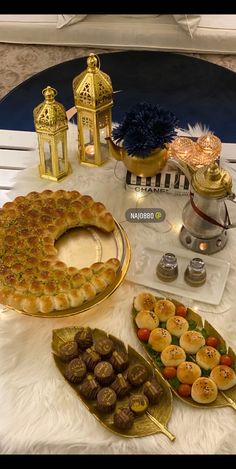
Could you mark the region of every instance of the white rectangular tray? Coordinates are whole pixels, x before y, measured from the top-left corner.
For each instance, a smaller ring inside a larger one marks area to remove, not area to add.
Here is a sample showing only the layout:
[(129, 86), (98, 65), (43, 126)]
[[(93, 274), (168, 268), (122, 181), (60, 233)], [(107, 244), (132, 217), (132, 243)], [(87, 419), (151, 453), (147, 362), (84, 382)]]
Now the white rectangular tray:
[[(171, 250), (166, 249), (165, 251), (149, 247), (141, 248), (140, 247), (135, 249), (127, 276), (126, 277), (129, 281), (158, 290), (182, 296), (203, 302), (215, 305), (219, 304), (221, 300), (230, 268), (230, 263), (223, 260), (204, 255), (178, 248)], [(204, 285), (200, 287), (193, 287), (187, 284), (184, 279), (184, 272), (189, 262), (194, 257), (199, 257), (203, 259), (206, 265), (207, 279)], [(176, 255), (178, 262), (178, 275), (177, 279), (171, 282), (165, 282), (159, 279), (156, 275), (156, 268), (159, 261), (165, 252), (172, 252)]]

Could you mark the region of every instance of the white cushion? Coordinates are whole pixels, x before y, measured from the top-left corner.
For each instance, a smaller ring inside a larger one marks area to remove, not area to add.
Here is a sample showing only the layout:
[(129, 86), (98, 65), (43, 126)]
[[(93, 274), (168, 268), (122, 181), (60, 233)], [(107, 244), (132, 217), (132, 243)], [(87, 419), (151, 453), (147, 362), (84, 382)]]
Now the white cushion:
[[(57, 28), (58, 15), (0, 15), (0, 42), (7, 43), (64, 45), (84, 47), (122, 49), (140, 49), (195, 53), (213, 53), (236, 54), (236, 15), (202, 15), (190, 41), (190, 31), (183, 30), (187, 23), (178, 23), (173, 15), (97, 15), (88, 15), (78, 15), (82, 19), (74, 24), (70, 23), (65, 27)], [(192, 15), (186, 15), (190, 26)]]
[(220, 30), (218, 29), (232, 30), (236, 30), (236, 16), (235, 14), (225, 15), (224, 14), (220, 15), (208, 15), (204, 14), (201, 18), (201, 28), (210, 28)]
[(0, 13), (0, 23), (19, 24), (31, 24), (35, 25), (40, 24), (56, 24), (58, 15), (46, 14), (42, 15), (38, 14), (11, 14), (1, 15)]
[(193, 14), (195, 15), (189, 15), (183, 14), (181, 15), (173, 15), (174, 18), (177, 23), (187, 32), (188, 32), (192, 38), (199, 25), (201, 21), (201, 15)]
[(76, 14), (60, 14), (62, 15), (58, 15), (57, 24), (56, 28), (57, 27), (59, 29), (69, 25), (71, 25), (81, 21), (85, 19), (87, 15), (85, 14), (80, 14), (82, 15)]

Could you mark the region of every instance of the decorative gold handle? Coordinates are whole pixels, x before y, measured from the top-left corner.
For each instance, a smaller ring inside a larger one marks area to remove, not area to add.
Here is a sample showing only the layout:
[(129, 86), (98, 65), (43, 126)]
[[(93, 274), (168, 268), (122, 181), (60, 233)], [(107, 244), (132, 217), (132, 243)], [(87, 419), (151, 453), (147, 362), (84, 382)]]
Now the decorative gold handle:
[(146, 410), (146, 414), (150, 419), (154, 423), (160, 428), (161, 432), (167, 436), (171, 441), (174, 441), (176, 437), (162, 424), (152, 415), (147, 411)]
[(224, 397), (228, 403), (228, 405), (234, 409), (235, 411), (236, 409), (236, 403), (222, 391), (219, 392), (224, 396)]

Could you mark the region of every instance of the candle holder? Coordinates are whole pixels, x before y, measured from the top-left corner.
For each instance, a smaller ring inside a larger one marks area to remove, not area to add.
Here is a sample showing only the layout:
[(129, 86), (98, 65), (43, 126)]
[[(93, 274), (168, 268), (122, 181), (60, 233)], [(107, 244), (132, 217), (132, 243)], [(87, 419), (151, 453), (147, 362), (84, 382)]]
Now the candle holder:
[(198, 138), (195, 143), (190, 137), (178, 137), (169, 145), (168, 152), (168, 156), (175, 159), (180, 162), (184, 163), (188, 166), (190, 170), (194, 171), (204, 166), (206, 166), (217, 160), (220, 155), (221, 149), (221, 142), (219, 138), (211, 133), (209, 133)]
[(39, 172), (42, 178), (54, 181), (58, 181), (66, 177), (70, 170), (70, 166), (68, 162), (67, 139), (68, 122), (65, 109), (63, 105), (54, 100), (57, 94), (57, 90), (49, 86), (42, 91), (45, 101), (37, 106), (33, 111), (35, 128), (37, 133), (40, 159)]
[(91, 53), (87, 60), (87, 69), (73, 79), (73, 89), (75, 105), (77, 112), (78, 136), (78, 154), (80, 163), (92, 166), (100, 166), (108, 160), (109, 156), (108, 148), (106, 138), (110, 137), (112, 124), (111, 114), (111, 110), (113, 103), (113, 90), (110, 77), (100, 70), (100, 62), (98, 57)]

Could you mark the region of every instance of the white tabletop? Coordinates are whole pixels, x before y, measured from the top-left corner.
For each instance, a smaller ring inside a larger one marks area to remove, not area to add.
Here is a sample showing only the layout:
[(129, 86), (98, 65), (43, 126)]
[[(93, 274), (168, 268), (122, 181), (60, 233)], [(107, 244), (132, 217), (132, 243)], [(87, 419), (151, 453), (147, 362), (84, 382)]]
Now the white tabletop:
[[(0, 429), (0, 453), (19, 454), (197, 454), (236, 454), (235, 436), (236, 424), (236, 413), (231, 407), (204, 409), (193, 408), (174, 397), (172, 414), (167, 427), (177, 437), (173, 443), (162, 433), (140, 438), (124, 438), (116, 436), (103, 427), (88, 411), (56, 368), (51, 353), (51, 337), (53, 329), (73, 325), (97, 327), (115, 335), (141, 353), (145, 354), (137, 340), (132, 326), (131, 311), (133, 297), (145, 288), (125, 280), (113, 295), (87, 312), (71, 317), (56, 319), (35, 318), (4, 309), (0, 313), (0, 406), (1, 410)], [(33, 190), (40, 191), (46, 189), (76, 189), (83, 193), (90, 194), (95, 200), (102, 201), (126, 230), (134, 253), (138, 246), (156, 246), (164, 251), (182, 248), (178, 235), (181, 224), (182, 210), (188, 196), (176, 196), (168, 194), (152, 194), (138, 201), (134, 192), (125, 190), (125, 167), (111, 159), (101, 168), (90, 168), (79, 166), (76, 157), (76, 126), (70, 126), (69, 133), (70, 150), (69, 155), (73, 171), (63, 182), (55, 183), (40, 179), (38, 172), (38, 157), (35, 133), (0, 131), (0, 152), (0, 205), (20, 195), (24, 195)], [(182, 297), (181, 301), (193, 307), (219, 331), (231, 347), (236, 351), (236, 327), (235, 314), (236, 292), (236, 270), (235, 265), (236, 243), (235, 230), (229, 230), (227, 244), (223, 250), (211, 257), (231, 262), (230, 270), (221, 302), (216, 306)], [(132, 224), (125, 221), (125, 210), (137, 206), (163, 208), (166, 213), (166, 220), (159, 224)], [(234, 157), (235, 145), (223, 144), (222, 160)], [(231, 218), (236, 219), (236, 210), (231, 203), (229, 207)], [(229, 167), (236, 186), (236, 175), (233, 164)]]

